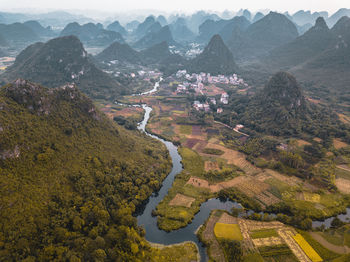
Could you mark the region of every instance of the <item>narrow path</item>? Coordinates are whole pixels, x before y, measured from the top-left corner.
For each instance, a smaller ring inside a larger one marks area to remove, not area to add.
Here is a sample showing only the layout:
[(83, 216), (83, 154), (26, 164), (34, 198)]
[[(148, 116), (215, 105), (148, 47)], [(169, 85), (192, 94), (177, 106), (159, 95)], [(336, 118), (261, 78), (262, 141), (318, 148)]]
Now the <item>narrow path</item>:
[(350, 248), (346, 246), (338, 246), (333, 244), (329, 242), (320, 235), (318, 233), (314, 232), (310, 232), (310, 235), (317, 241), (326, 248), (330, 250), (339, 254), (346, 254), (350, 253)]
[(208, 243), (209, 241), (209, 247), (211, 256), (218, 262), (225, 262), (225, 257), (223, 252), (214, 234), (214, 227), (217, 222), (217, 221), (221, 218), (215, 215), (216, 212), (210, 216), (205, 229), (203, 232), (203, 237)]
[(296, 242), (292, 236), (295, 233), (292, 233), (291, 229), (283, 229), (283, 228), (278, 230), (278, 233), (280, 236), (285, 242), (289, 247), (300, 262), (311, 262), (311, 261), (301, 248)]
[(350, 172), (350, 168), (345, 167), (341, 165), (337, 165), (339, 166), (335, 166), (338, 168), (344, 170), (348, 172)]
[(221, 122), (217, 121), (214, 120), (215, 123), (222, 125), (240, 134), (245, 136), (249, 137), (249, 135), (242, 132), (241, 132), (235, 128), (232, 127), (228, 125)]

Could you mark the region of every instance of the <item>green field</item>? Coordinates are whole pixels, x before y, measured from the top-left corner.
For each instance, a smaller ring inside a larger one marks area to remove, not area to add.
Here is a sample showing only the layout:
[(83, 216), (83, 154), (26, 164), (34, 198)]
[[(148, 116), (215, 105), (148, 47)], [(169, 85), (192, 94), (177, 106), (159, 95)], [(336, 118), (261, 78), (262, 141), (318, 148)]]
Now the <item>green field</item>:
[(241, 233), (240, 228), (238, 224), (232, 224), (216, 223), (215, 227), (214, 228), (214, 233), (216, 237), (216, 238), (221, 239), (233, 240), (242, 241), (243, 239), (243, 237)]
[(292, 252), (286, 244), (281, 244), (283, 245), (267, 246), (263, 246), (258, 248), (261, 255), (261, 256), (266, 257), (270, 257), (284, 255), (291, 255), (292, 253)]
[(207, 154), (216, 155), (221, 155), (225, 153), (222, 151), (223, 150), (212, 148), (205, 148), (203, 151), (203, 153)]
[(265, 230), (260, 230), (252, 231), (250, 234), (250, 235), (252, 239), (263, 238), (274, 237), (278, 237), (278, 234), (275, 229), (267, 229)]
[(180, 125), (180, 133), (183, 134), (189, 135), (192, 134), (192, 126), (190, 125)]
[(167, 247), (156, 248), (152, 248), (152, 261), (157, 262), (166, 262), (170, 261), (175, 262), (186, 262), (197, 261), (197, 256), (198, 252), (197, 248), (195, 244), (191, 242), (180, 245), (175, 245)]

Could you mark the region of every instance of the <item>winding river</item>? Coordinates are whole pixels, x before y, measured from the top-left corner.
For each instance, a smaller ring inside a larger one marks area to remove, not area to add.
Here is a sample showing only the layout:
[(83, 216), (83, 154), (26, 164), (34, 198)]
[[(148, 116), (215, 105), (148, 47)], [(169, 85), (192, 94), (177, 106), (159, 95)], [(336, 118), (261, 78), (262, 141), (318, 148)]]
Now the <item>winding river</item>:
[[(169, 152), (172, 162), (172, 170), (163, 182), (159, 191), (150, 196), (147, 203), (138, 211), (137, 220), (138, 225), (144, 227), (146, 234), (145, 238), (150, 242), (164, 245), (177, 244), (186, 241), (191, 241), (197, 244), (201, 262), (204, 262), (208, 260), (206, 249), (198, 239), (195, 233), (200, 226), (207, 220), (212, 210), (219, 209), (230, 211), (234, 207), (238, 208), (242, 206), (238, 203), (230, 201), (224, 202), (218, 199), (211, 199), (201, 205), (200, 210), (195, 216), (192, 222), (185, 227), (174, 231), (168, 232), (159, 229), (157, 225), (157, 217), (152, 217), (152, 212), (160, 202), (167, 194), (173, 183), (176, 175), (180, 173), (183, 169), (181, 162), (182, 159), (176, 146), (172, 143), (147, 132), (146, 127), (152, 108), (144, 104), (142, 106), (145, 112), (143, 121), (139, 123), (138, 128), (141, 131), (146, 133), (147, 135), (160, 141), (165, 145)], [(325, 225), (326, 228), (330, 227), (330, 224), (333, 218), (329, 218), (324, 221), (313, 221), (313, 226), (318, 226)], [(349, 222), (350, 216), (350, 208), (347, 208), (346, 213), (338, 216), (343, 222)], [(150, 94), (156, 92), (159, 86), (159, 82), (157, 82), (152, 90), (141, 94)], [(141, 105), (133, 105), (137, 107)]]
[(218, 199), (211, 199), (201, 205), (200, 212), (196, 214), (191, 224), (190, 224), (185, 227), (175, 231), (167, 232), (159, 229), (157, 225), (157, 217), (152, 217), (152, 212), (163, 198), (166, 196), (174, 181), (176, 175), (180, 173), (183, 169), (181, 162), (181, 157), (178, 152), (177, 148), (173, 143), (164, 140), (154, 135), (148, 133), (144, 130), (149, 119), (152, 108), (146, 105), (142, 105), (142, 106), (145, 111), (144, 120), (139, 124), (138, 129), (144, 132), (148, 135), (164, 143), (168, 150), (173, 164), (172, 170), (163, 182), (161, 189), (156, 193), (152, 194), (144, 208), (137, 217), (138, 225), (144, 227), (146, 232), (146, 238), (149, 242), (167, 245), (180, 243), (186, 241), (193, 241), (198, 247), (201, 259), (201, 262), (207, 261), (207, 257), (205, 248), (199, 241), (196, 236), (195, 232), (207, 219), (211, 211), (215, 209), (221, 209), (229, 211), (234, 207), (240, 207), (239, 204), (229, 201), (223, 202)]

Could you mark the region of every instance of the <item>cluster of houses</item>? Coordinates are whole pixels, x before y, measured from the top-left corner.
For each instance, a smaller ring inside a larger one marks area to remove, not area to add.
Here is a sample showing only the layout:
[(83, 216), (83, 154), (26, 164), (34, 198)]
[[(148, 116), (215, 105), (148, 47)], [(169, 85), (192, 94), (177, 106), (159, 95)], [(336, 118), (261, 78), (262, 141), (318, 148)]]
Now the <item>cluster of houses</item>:
[(176, 74), (176, 78), (181, 79), (179, 78), (184, 78), (188, 81), (199, 83), (209, 84), (213, 84), (218, 83), (225, 84), (240, 85), (248, 87), (248, 84), (244, 82), (245, 81), (241, 78), (236, 74), (235, 74), (228, 76), (223, 75), (213, 76), (212, 77), (210, 73), (205, 73), (203, 72), (198, 74), (194, 73), (191, 74), (187, 73), (187, 70), (179, 70)]
[[(209, 112), (210, 110), (210, 104), (216, 105), (217, 103), (216, 99), (214, 98), (210, 98), (209, 103), (208, 102), (202, 103), (199, 102), (201, 101), (194, 101), (193, 106), (197, 111), (202, 111)], [(228, 104), (228, 100), (229, 96), (226, 92), (224, 92), (221, 94), (220, 103), (224, 104)], [(217, 108), (217, 113), (219, 114), (223, 112), (223, 109), (220, 107)]]

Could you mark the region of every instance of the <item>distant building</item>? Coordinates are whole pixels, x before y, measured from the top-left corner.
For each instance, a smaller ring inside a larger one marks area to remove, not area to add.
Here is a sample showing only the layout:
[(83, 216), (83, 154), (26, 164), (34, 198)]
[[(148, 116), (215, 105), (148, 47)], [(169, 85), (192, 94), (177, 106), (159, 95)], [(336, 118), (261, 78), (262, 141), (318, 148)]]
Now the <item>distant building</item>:
[(217, 108), (217, 113), (220, 114), (224, 111), (223, 110), (222, 108)]
[(225, 91), (224, 93), (222, 93), (220, 100), (220, 102), (224, 104), (228, 104), (228, 100), (229, 96)]

